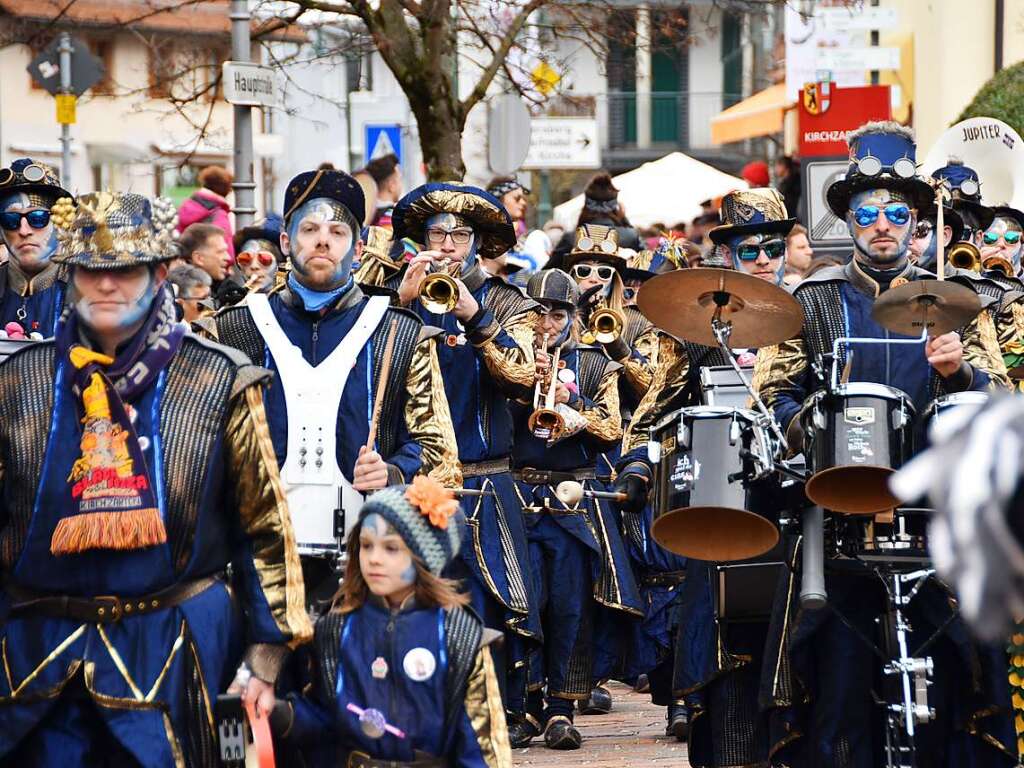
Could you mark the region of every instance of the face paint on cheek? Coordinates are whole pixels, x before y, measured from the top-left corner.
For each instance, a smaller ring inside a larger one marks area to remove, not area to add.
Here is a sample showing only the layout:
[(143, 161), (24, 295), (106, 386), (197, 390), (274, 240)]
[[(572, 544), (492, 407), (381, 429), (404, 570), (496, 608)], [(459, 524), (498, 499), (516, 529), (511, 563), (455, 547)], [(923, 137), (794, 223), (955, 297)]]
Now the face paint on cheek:
[(415, 566), (410, 557), (409, 565), (403, 570), (399, 577), (402, 584), (406, 586), (411, 586), (416, 582), (417, 574)]

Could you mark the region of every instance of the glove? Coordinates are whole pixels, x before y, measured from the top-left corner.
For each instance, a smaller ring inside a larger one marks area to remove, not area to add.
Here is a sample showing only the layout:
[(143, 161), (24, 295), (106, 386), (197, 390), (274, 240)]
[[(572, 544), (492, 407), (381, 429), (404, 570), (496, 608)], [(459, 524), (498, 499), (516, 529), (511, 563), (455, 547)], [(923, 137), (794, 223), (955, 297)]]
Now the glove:
[(646, 504), (648, 492), (647, 482), (645, 478), (637, 474), (625, 473), (617, 478), (614, 488), (615, 492), (625, 494), (625, 500), (618, 502), (620, 509), (628, 513), (640, 513)]
[(281, 737), (286, 736), (292, 727), (294, 716), (294, 712), (290, 701), (278, 699), (275, 702), (274, 706), (269, 715), (269, 723), (271, 731), (275, 736)]

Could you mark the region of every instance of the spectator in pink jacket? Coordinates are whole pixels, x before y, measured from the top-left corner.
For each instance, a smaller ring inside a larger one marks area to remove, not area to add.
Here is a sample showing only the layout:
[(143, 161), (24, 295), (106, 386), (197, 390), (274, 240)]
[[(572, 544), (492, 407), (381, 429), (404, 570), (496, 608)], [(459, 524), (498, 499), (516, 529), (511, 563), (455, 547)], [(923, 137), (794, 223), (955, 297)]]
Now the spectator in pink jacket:
[(183, 202), (178, 212), (179, 218), (178, 231), (182, 232), (194, 223), (203, 223), (215, 225), (224, 231), (230, 254), (234, 258), (233, 229), (229, 215), (230, 207), (226, 199), (231, 190), (233, 175), (229, 170), (221, 166), (207, 166), (200, 171), (198, 179), (201, 187), (190, 198)]

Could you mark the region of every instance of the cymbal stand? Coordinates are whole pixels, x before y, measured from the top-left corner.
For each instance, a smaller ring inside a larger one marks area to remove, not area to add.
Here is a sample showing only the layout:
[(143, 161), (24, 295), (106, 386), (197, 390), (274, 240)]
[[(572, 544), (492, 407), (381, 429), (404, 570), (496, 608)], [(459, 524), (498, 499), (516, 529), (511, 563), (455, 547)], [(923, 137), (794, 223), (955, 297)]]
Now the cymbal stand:
[(721, 320), (722, 309), (728, 304), (730, 293), (715, 291), (714, 300), (717, 306), (711, 321), (714, 335), (725, 356), (737, 374), (741, 382), (768, 426), (778, 440), (784, 452), (788, 451), (789, 447), (784, 435), (775, 419), (769, 411), (757, 392), (753, 389), (742, 369), (736, 360), (729, 345), (732, 329), (731, 322)]
[[(934, 569), (923, 569), (909, 573), (890, 572), (884, 579), (892, 606), (891, 617), (892, 625), (890, 629), (894, 636), (898, 656), (886, 664), (883, 669), (885, 676), (898, 676), (902, 694), (902, 703), (887, 704), (886, 723), (886, 755), (888, 768), (912, 768), (915, 764), (915, 743), (916, 725), (926, 723), (935, 718), (935, 711), (928, 703), (928, 688), (933, 670), (932, 657), (915, 658), (910, 656), (908, 649), (908, 638), (911, 627), (902, 610), (913, 599), (929, 577), (935, 573)], [(904, 585), (914, 583), (910, 590), (904, 594)]]

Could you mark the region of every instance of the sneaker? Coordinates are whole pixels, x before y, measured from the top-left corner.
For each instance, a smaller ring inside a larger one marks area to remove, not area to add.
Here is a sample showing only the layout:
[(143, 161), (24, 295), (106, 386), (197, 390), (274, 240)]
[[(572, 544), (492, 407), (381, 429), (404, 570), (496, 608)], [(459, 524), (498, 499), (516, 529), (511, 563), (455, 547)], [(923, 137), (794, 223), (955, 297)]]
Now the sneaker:
[(612, 697), (607, 688), (599, 685), (593, 688), (589, 697), (579, 703), (579, 709), (581, 714), (588, 715), (608, 714), (612, 708)]
[(580, 748), (582, 741), (581, 735), (567, 716), (558, 715), (551, 718), (548, 722), (544, 732), (545, 745), (550, 749), (559, 750), (574, 750)]
[(668, 722), (666, 730), (666, 736), (674, 736), (677, 741), (682, 742), (686, 740), (689, 732), (688, 715), (686, 708), (678, 704), (670, 704), (667, 709), (667, 718)]
[(510, 744), (513, 749), (524, 748), (529, 747), (533, 738), (539, 735), (538, 729), (531, 723), (525, 720), (510, 722), (508, 726), (508, 731)]

